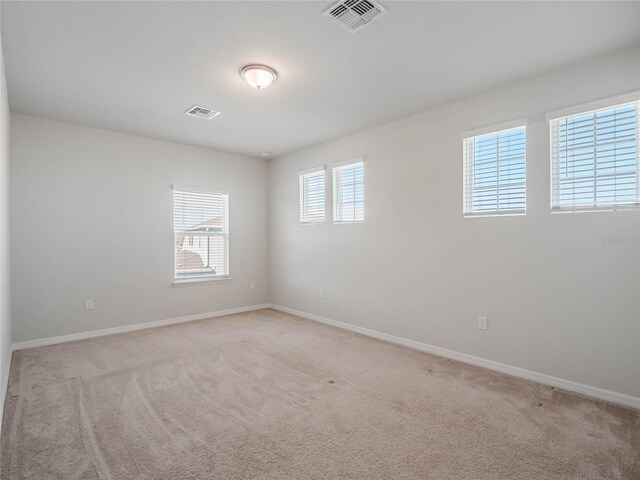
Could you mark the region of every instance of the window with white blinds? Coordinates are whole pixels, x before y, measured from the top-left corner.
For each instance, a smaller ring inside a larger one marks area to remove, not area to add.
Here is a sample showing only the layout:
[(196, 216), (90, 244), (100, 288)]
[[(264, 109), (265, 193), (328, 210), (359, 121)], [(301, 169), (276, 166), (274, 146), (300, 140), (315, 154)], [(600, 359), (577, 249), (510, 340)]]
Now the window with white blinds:
[(300, 217), (300, 223), (322, 223), (325, 219), (325, 171), (323, 167), (316, 169), (299, 173)]
[(620, 208), (638, 206), (640, 201), (638, 157), (639, 133), (639, 101), (619, 105), (563, 117), (550, 119), (552, 190), (552, 211), (614, 210)]
[(360, 160), (355, 162), (338, 165), (333, 168), (333, 219), (335, 223), (360, 222), (364, 221), (364, 161)]
[(524, 214), (526, 210), (526, 126), (465, 138), (463, 142), (464, 172), (464, 190), (463, 207), (464, 215), (468, 217), (475, 216), (509, 214)]
[(228, 198), (227, 194), (174, 189), (174, 230), (175, 252), (175, 282), (203, 280), (214, 277), (229, 277), (229, 253)]

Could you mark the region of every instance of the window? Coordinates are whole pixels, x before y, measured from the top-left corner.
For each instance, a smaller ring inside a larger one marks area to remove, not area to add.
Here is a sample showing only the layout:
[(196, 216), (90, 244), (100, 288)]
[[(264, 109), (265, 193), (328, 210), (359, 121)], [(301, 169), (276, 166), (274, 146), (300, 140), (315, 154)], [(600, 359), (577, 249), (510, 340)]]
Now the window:
[(299, 173), (300, 205), (300, 223), (323, 223), (325, 219), (325, 172), (323, 167)]
[(476, 216), (510, 214), (524, 214), (526, 210), (526, 126), (519, 127), (481, 135), (464, 138), (463, 145), (464, 167), (464, 215), (468, 217)]
[(333, 168), (333, 219), (335, 223), (352, 222), (360, 222), (364, 221), (364, 160), (342, 164)]
[(175, 249), (175, 279), (176, 283), (210, 279), (218, 277), (229, 277), (228, 202), (228, 195), (220, 193), (211, 193), (196, 191), (189, 191), (174, 189), (174, 227)]
[(639, 101), (633, 101), (628, 103), (571, 115), (554, 118), (550, 120), (551, 137), (552, 211), (565, 211), (612, 210), (620, 208), (637, 206), (640, 202), (638, 180)]

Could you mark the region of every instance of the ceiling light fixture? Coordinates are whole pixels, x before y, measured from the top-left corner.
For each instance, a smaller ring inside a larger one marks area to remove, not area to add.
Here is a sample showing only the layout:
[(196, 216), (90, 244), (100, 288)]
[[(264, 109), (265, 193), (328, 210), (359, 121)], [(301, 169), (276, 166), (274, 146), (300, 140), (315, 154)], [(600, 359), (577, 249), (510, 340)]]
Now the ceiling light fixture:
[(277, 72), (273, 69), (267, 66), (261, 65), (246, 65), (240, 72), (241, 75), (249, 85), (258, 90), (261, 90), (270, 86), (272, 82), (276, 80), (277, 76)]

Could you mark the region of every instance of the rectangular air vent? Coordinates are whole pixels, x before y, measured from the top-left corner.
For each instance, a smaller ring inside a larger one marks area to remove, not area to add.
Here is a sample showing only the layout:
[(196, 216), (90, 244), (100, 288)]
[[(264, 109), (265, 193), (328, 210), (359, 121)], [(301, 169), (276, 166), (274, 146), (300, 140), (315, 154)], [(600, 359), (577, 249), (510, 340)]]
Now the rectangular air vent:
[(185, 112), (186, 115), (209, 120), (220, 114), (220, 112), (214, 111), (210, 109), (199, 106), (193, 106)]
[(374, 0), (342, 0), (324, 12), (324, 15), (332, 19), (343, 28), (353, 33), (359, 30), (372, 21), (386, 13), (386, 9)]

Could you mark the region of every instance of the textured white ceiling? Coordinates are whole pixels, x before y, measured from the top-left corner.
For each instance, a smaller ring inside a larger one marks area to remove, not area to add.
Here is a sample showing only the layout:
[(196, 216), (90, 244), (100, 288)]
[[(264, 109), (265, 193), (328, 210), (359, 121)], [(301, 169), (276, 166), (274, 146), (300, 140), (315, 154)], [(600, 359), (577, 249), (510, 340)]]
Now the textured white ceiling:
[[(296, 2), (1, 2), (2, 34), (11, 110), (18, 112), (251, 155), (270, 150), (276, 156), (410, 114), (510, 82), (640, 42), (640, 2), (407, 2), (381, 1), (390, 13), (353, 35), (321, 15), (333, 2), (316, 1)], [(238, 70), (247, 63), (265, 63), (278, 70), (280, 77), (269, 89), (259, 92), (248, 87), (239, 75)], [(223, 112), (210, 122), (185, 116), (183, 111), (196, 104)]]

